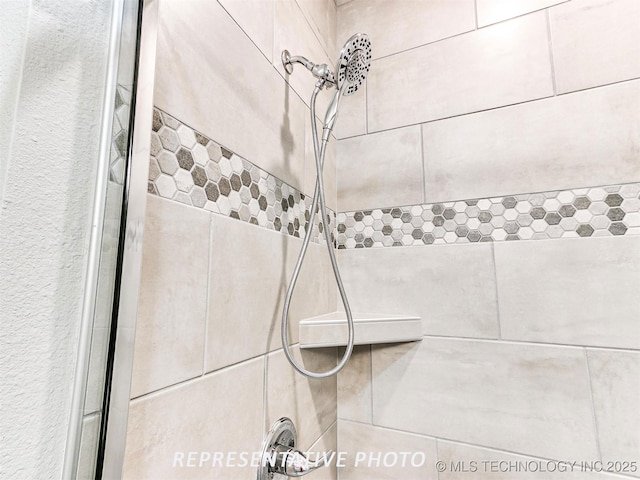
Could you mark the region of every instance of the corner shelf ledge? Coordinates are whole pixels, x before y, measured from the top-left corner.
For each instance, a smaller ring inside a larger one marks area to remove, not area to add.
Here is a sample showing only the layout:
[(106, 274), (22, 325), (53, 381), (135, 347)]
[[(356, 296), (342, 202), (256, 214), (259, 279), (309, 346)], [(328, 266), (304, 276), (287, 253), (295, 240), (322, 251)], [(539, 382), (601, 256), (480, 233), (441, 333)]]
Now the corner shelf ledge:
[[(422, 337), (422, 325), (420, 317), (399, 315), (352, 313), (354, 323), (355, 345), (420, 341)], [(346, 315), (343, 311), (331, 313), (301, 320), (299, 328), (299, 339), (301, 348), (316, 348), (342, 346), (347, 346), (348, 332)]]

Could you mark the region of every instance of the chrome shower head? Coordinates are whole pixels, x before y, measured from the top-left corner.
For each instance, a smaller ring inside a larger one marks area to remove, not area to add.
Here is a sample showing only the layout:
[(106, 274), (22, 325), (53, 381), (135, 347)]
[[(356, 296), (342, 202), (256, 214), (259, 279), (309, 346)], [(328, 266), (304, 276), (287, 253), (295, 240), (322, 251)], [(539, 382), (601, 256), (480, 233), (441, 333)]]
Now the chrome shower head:
[(342, 49), (337, 63), (336, 76), (337, 89), (345, 95), (350, 95), (356, 92), (366, 78), (367, 74), (370, 69), (371, 57), (371, 42), (366, 34), (358, 33), (348, 39)]

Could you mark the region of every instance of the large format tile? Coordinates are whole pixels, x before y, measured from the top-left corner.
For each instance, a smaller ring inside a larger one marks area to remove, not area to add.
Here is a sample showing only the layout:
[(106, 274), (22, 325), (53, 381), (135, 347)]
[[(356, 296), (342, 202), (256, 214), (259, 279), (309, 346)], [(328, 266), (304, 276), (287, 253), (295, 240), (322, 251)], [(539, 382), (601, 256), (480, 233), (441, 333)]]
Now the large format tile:
[[(284, 299), (293, 267), (302, 243), (300, 239), (264, 229), (229, 218), (214, 216), (212, 222), (212, 252), (205, 371), (211, 371), (265, 353), (281, 346), (280, 329)], [(335, 309), (335, 289), (325, 246), (310, 244), (291, 303), (289, 337), (291, 343), (297, 342), (299, 319), (326, 313)]]
[[(292, 419), (298, 432), (298, 449), (305, 452), (336, 420), (337, 397), (335, 376), (327, 379), (319, 380), (306, 378), (297, 372), (288, 362), (283, 351), (280, 350), (267, 355), (266, 378), (266, 422), (265, 429), (269, 428), (277, 419), (286, 416)], [(336, 366), (336, 348), (301, 351), (297, 345), (291, 349), (294, 357), (298, 363), (307, 369), (318, 372), (325, 372)]]
[(368, 97), (376, 100), (368, 103), (368, 128), (370, 132), (419, 123), (541, 98), (553, 95), (550, 58), (545, 13), (535, 13), (473, 32), (374, 61), (368, 77)]
[[(134, 480), (223, 478), (228, 479), (245, 479), (255, 475), (255, 466), (240, 467), (238, 455), (229, 467), (213, 466), (215, 452), (221, 452), (226, 460), (228, 454), (234, 452), (259, 452), (262, 440), (264, 358), (260, 358), (224, 370), (132, 402), (130, 408), (123, 477)], [(188, 464), (189, 452), (196, 452), (192, 466)]]
[(626, 348), (640, 348), (640, 297), (637, 292), (640, 281), (640, 236), (602, 238), (550, 240), (534, 242), (503, 242), (495, 244), (495, 250), (501, 330), (504, 339)]
[(338, 44), (358, 32), (367, 33), (372, 41), (372, 58), (379, 58), (475, 29), (474, 0), (431, 0), (427, 2), (420, 0), (389, 1), (385, 0), (355, 0), (338, 8)]
[(336, 38), (337, 20), (337, 6), (333, 0), (295, 0), (304, 14), (312, 30), (319, 40), (325, 52), (334, 63), (337, 59), (338, 50), (336, 48), (336, 40), (342, 41)]
[(275, 5), (273, 0), (219, 0), (219, 2), (238, 24), (246, 34), (256, 45), (267, 59), (271, 60), (273, 49), (274, 15)]
[(341, 140), (338, 144), (337, 153), (339, 160), (337, 167), (338, 191), (338, 203), (340, 211), (351, 211), (368, 208), (419, 204), (423, 203), (423, 174), (421, 136), (420, 126), (416, 125), (384, 132)]
[[(438, 480), (467, 480), (471, 477), (475, 480), (555, 480), (560, 478), (564, 480), (608, 480), (629, 478), (616, 475), (610, 475), (598, 472), (604, 465), (598, 464), (596, 458), (588, 459), (580, 457), (575, 459), (560, 458), (550, 459), (542, 459), (476, 446), (441, 440), (437, 443), (438, 451), (438, 461), (443, 462), (444, 468), (440, 475)], [(591, 464), (594, 471), (588, 471)]]
[(208, 266), (210, 213), (167, 200), (148, 195), (146, 214), (140, 291), (139, 295), (131, 392), (132, 398), (201, 374), (204, 345), (204, 337), (207, 302), (207, 272)]
[(640, 81), (606, 87), (431, 123), (423, 125), (423, 144), (426, 178), (426, 196), (428, 202), (485, 197), (631, 182), (640, 180), (640, 166), (637, 153), (640, 146)]
[(395, 480), (400, 478), (428, 480), (438, 480), (438, 475), (435, 469), (436, 457), (436, 443), (434, 439), (409, 433), (396, 431), (344, 420), (339, 420), (338, 425), (338, 431), (339, 451), (346, 452), (346, 458), (345, 467), (339, 468), (340, 480), (347, 480)]
[[(640, 463), (640, 352), (592, 349), (588, 349), (587, 353), (591, 378), (596, 421), (599, 438), (602, 460), (606, 462), (633, 462)], [(640, 477), (640, 472), (636, 471), (635, 475)]]
[(419, 344), (373, 347), (373, 422), (377, 425), (519, 452), (546, 458), (598, 459), (584, 352), (578, 348), (501, 343), (493, 341), (480, 341), (426, 337)]
[[(338, 453), (337, 436), (337, 421), (327, 430), (321, 436), (314, 444), (309, 447), (309, 451), (314, 453), (314, 456), (307, 457), (312, 461), (314, 461), (326, 454), (325, 458), (330, 459), (332, 451)], [(338, 480), (338, 475), (337, 462), (334, 460), (321, 469), (314, 472), (313, 475), (314, 480)], [(303, 449), (307, 446), (300, 445)]]
[(481, 27), (508, 19), (531, 12), (562, 3), (569, 0), (520, 0), (516, 1), (510, 0), (477, 0), (477, 8), (478, 26)]
[(424, 334), (488, 338), (497, 338), (498, 332), (493, 263), (490, 244), (472, 245), (363, 249), (339, 251), (339, 261), (341, 272), (352, 310), (362, 312), (421, 316)]
[(550, 14), (551, 29), (556, 82), (558, 93), (562, 93), (640, 77), (640, 42), (638, 36), (638, 27), (640, 20), (640, 3), (636, 0), (581, 0), (570, 2), (549, 10)]
[[(337, 375), (337, 388), (338, 418), (356, 421), (366, 423), (371, 423), (372, 419), (371, 405), (372, 407), (371, 386), (371, 349), (370, 345), (355, 346), (351, 357), (344, 369)], [(340, 356), (344, 354), (344, 349), (339, 349), (338, 353)]]
[[(301, 64), (294, 64), (294, 70), (292, 74), (286, 74), (281, 58), (282, 50), (288, 50), (292, 56), (302, 56), (316, 64), (326, 64), (330, 66), (335, 62), (325, 52), (316, 36), (313, 32), (303, 13), (296, 2), (291, 0), (275, 0), (274, 46), (272, 60), (274, 66), (293, 88), (304, 102), (310, 106), (311, 96), (318, 79)], [(320, 90), (316, 101), (317, 115), (323, 118), (328, 105), (335, 90), (331, 89)]]
[(160, 6), (155, 89), (155, 102), (156, 106), (298, 189), (302, 189), (304, 162), (304, 120), (307, 110), (303, 102), (287, 84), (236, 23), (218, 3), (207, 0), (176, 1), (162, 1)]
[(367, 133), (366, 103), (367, 101), (367, 81), (353, 94), (344, 98), (340, 101), (338, 114), (334, 129), (335, 137), (340, 139), (358, 135), (363, 135)]

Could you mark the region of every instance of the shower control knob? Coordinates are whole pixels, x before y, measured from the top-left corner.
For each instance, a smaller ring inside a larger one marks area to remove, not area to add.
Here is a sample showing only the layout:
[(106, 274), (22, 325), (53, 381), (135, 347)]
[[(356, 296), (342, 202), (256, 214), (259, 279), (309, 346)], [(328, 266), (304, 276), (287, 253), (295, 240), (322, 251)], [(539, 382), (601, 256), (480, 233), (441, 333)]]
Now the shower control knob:
[(272, 480), (276, 474), (291, 477), (301, 477), (325, 465), (325, 459), (322, 458), (315, 462), (310, 462), (304, 454), (295, 448), (297, 437), (296, 429), (292, 421), (286, 417), (282, 417), (273, 424), (264, 441), (261, 459), (261, 464), (258, 469), (257, 480)]

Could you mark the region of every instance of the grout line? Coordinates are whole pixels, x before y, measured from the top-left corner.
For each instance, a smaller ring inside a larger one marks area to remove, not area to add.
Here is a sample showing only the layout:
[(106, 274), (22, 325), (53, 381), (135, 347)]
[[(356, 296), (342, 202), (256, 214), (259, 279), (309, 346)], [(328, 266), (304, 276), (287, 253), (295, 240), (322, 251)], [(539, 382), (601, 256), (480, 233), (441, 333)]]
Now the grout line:
[(581, 349), (585, 348), (602, 350), (619, 352), (638, 353), (640, 348), (629, 348), (593, 345), (566, 344), (550, 342), (533, 341), (510, 339), (500, 339), (458, 336), (434, 335), (425, 334), (422, 339), (447, 340), (465, 342), (474, 342), (500, 344), (506, 345), (521, 346), (546, 347), (555, 348)]
[(593, 387), (591, 379), (591, 375), (589, 363), (588, 352), (587, 348), (585, 346), (584, 350), (585, 364), (588, 384), (589, 390), (589, 397), (591, 405), (594, 433), (595, 435), (596, 447), (598, 455), (598, 460), (602, 461), (602, 454), (599, 436), (599, 432), (595, 404), (595, 400), (593, 392)]
[(212, 270), (213, 257), (212, 253), (213, 247), (213, 231), (214, 227), (213, 216), (213, 212), (210, 212), (209, 222), (208, 254), (207, 283), (206, 294), (207, 296), (205, 304), (206, 304), (205, 318), (204, 339), (203, 357), (202, 366), (202, 375), (204, 375), (206, 371), (206, 363), (208, 347), (208, 333), (211, 307), (210, 300), (211, 297), (210, 292), (212, 287), (211, 282), (212, 274), (213, 268)]
[[(568, 461), (564, 459), (555, 459), (538, 455), (511, 450), (502, 449), (494, 446), (479, 444), (442, 436), (425, 434), (404, 429), (388, 427), (379, 425), (374, 425), (372, 426), (378, 429), (401, 433), (435, 440), (437, 442), (446, 442), (478, 449), (485, 449), (493, 452), (519, 456), (536, 460), (553, 461), (557, 462), (562, 461)], [(371, 426), (355, 420), (350, 420), (344, 419), (343, 421), (349, 422), (365, 426)], [(585, 459), (584, 461), (591, 461), (589, 458), (589, 460)]]
[(475, 30), (478, 30), (479, 27), (478, 10), (477, 0), (474, 0), (474, 10), (475, 26)]
[[(131, 398), (130, 401), (139, 401), (150, 397), (154, 397), (163, 393), (175, 390), (211, 376), (224, 373), (228, 370), (251, 362), (256, 361), (262, 357), (266, 357), (272, 354), (275, 354), (284, 349), (280, 348), (275, 350), (263, 353), (247, 358), (238, 361), (215, 369), (200, 375), (197, 375), (159, 388)], [(290, 346), (298, 345), (297, 343)]]
[(374, 385), (373, 366), (373, 346), (369, 345), (369, 369), (370, 381), (369, 380), (370, 387), (370, 405), (371, 411), (369, 420), (371, 425), (373, 425), (374, 412), (373, 389)]
[[(299, 0), (294, 0), (294, 4), (295, 3), (300, 13), (305, 20), (306, 24), (316, 40), (322, 51), (328, 58), (331, 62), (331, 56), (327, 50), (328, 44), (326, 49), (322, 40), (314, 28), (315, 23), (312, 19), (307, 17), (307, 16), (300, 5)], [(322, 30), (319, 26), (316, 26), (319, 33)], [(275, 22), (275, 15), (274, 17), (274, 24)], [(275, 30), (275, 24), (274, 26), (274, 32)]]
[(267, 425), (268, 419), (268, 387), (268, 353), (263, 356), (263, 388), (262, 417), (262, 425), (263, 435), (266, 434), (268, 428), (270, 428), (270, 425)]
[(365, 135), (371, 133), (369, 132), (368, 115), (368, 106), (369, 100), (368, 102), (369, 92), (368, 83), (366, 83), (365, 86), (365, 113), (365, 131), (366, 131)]
[(545, 14), (548, 38), (548, 43), (550, 62), (550, 69), (553, 91), (555, 96), (557, 96), (557, 85), (556, 74), (555, 61), (553, 53), (552, 28), (551, 30), (550, 12), (549, 9), (545, 9)]
[(557, 96), (563, 96), (587, 91), (594, 90), (601, 88), (606, 88), (608, 87), (626, 83), (630, 83), (635, 81), (640, 80), (640, 76), (635, 76), (637, 77), (627, 78), (627, 79), (610, 82), (604, 84), (591, 86), (569, 91), (565, 92), (558, 93)]
[(495, 242), (491, 242), (491, 252), (492, 258), (494, 279), (495, 285), (495, 291), (496, 313), (496, 318), (498, 333), (498, 339), (502, 339), (502, 334), (500, 314), (500, 307), (498, 287), (497, 266), (495, 251)]
[[(470, 115), (474, 115), (497, 110), (515, 107), (535, 102), (539, 102), (567, 95), (614, 86), (619, 84), (628, 83), (640, 80), (640, 76), (608, 83), (560, 93), (556, 95), (543, 96), (538, 98), (534, 98), (517, 102), (488, 108), (479, 110), (475, 110), (458, 114), (427, 120), (422, 122), (418, 122), (399, 125), (387, 128), (383, 128), (373, 131), (368, 131), (368, 134), (375, 134), (399, 129), (416, 125), (423, 125), (453, 119)], [(359, 137), (365, 135), (351, 135), (353, 136), (342, 137), (337, 140), (339, 141)]]
[[(356, 210), (341, 211), (337, 211), (336, 214), (343, 214), (347, 215), (361, 211), (378, 210), (398, 208), (410, 208), (416, 206), (420, 206), (440, 204), (447, 204), (467, 201), (468, 200), (482, 200), (507, 197), (514, 197), (524, 195), (532, 195), (579, 190), (612, 187), (620, 187), (628, 185), (635, 185), (640, 183), (636, 180), (631, 182), (627, 182), (615, 184), (607, 184), (580, 186), (576, 186), (559, 189), (551, 189), (525, 192), (498, 194), (484, 197), (466, 198), (459, 198), (447, 200), (435, 201), (431, 201), (420, 204), (411, 204), (393, 205), (377, 206), (369, 208), (364, 208)], [(585, 195), (576, 195), (580, 197)]]
[[(221, 2), (220, 0), (217, 0), (218, 5), (219, 5), (247, 38), (257, 49), (264, 58), (272, 65), (272, 59), (268, 57), (265, 54), (248, 33), (238, 22), (235, 17), (231, 14)], [(274, 33), (272, 37), (272, 41), (271, 50), (272, 50), (271, 55), (273, 55), (273, 50), (275, 47), (275, 27), (274, 29)], [(275, 23), (275, 1), (274, 3), (274, 25)]]
[(517, 19), (531, 15), (535, 15), (548, 8), (543, 8), (527, 12), (505, 19), (492, 23), (480, 26), (478, 22), (477, 7), (477, 0), (474, 6), (475, 20), (475, 24), (473, 29), (464, 31), (448, 36), (417, 45), (375, 58), (371, 61), (377, 61), (424, 47), (436, 44), (455, 38), (474, 33), (480, 30), (482, 30), (508, 22)]
[(446, 41), (455, 38), (459, 37), (476, 32), (475, 26), (474, 28), (467, 30), (445, 37), (434, 40), (421, 44), (410, 47), (391, 53), (377, 57), (372, 59), (372, 63), (373, 62), (395, 56), (404, 53), (412, 51), (417, 49)]
[(426, 160), (424, 152), (424, 138), (422, 124), (420, 124), (420, 145), (422, 168), (422, 196), (423, 204), (427, 204), (426, 196), (426, 174), (427, 176)]
[[(438, 438), (434, 438), (435, 448), (436, 462), (440, 461), (439, 444)], [(436, 468), (436, 472), (437, 480), (440, 480), (440, 469)]]

